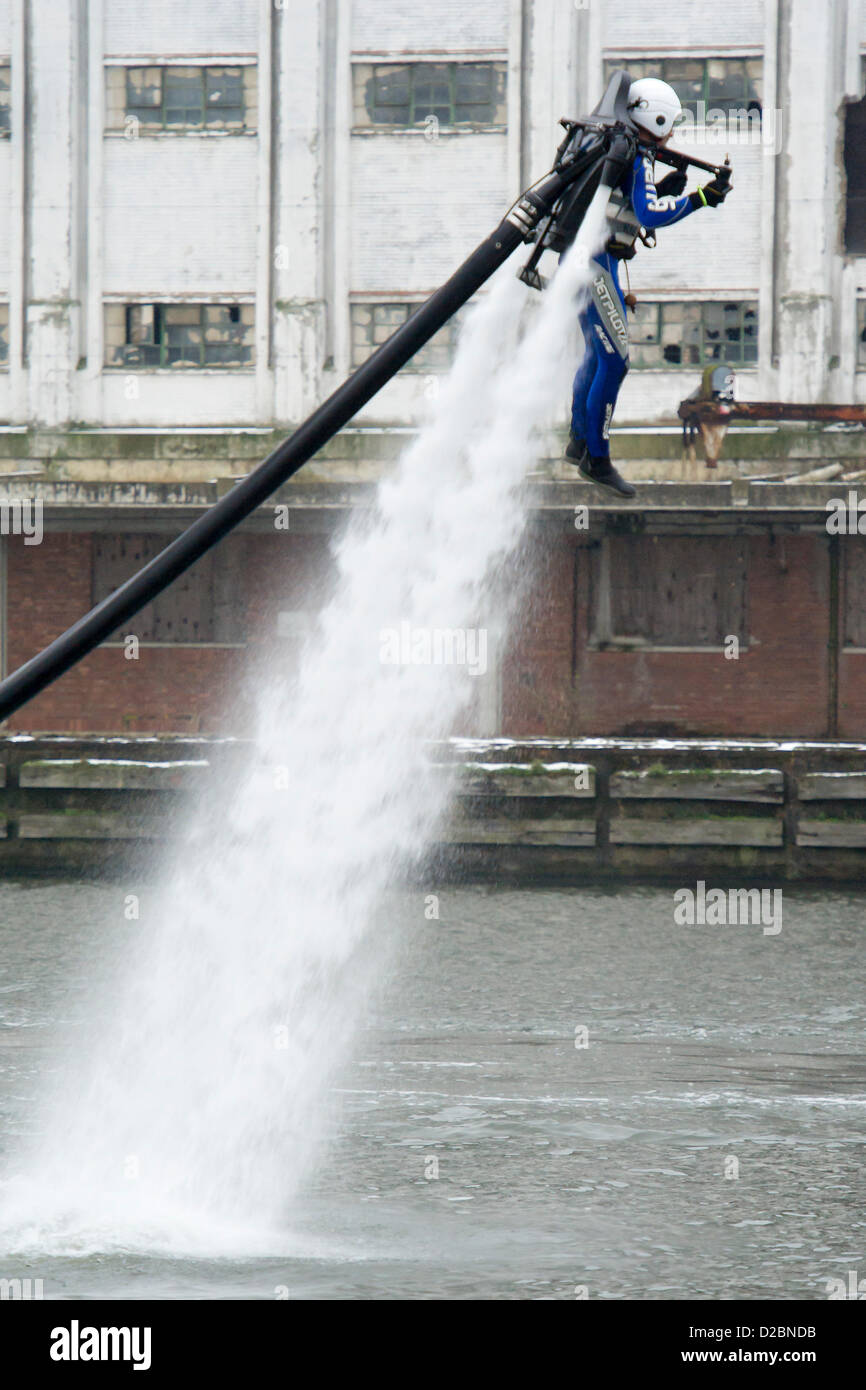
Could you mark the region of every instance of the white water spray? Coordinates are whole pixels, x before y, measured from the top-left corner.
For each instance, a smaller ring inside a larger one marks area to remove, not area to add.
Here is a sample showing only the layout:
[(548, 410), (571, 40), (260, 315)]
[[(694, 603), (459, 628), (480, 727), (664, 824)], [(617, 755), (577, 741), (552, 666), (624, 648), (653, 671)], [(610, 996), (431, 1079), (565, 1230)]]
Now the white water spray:
[(338, 582), (295, 678), (283, 671), (275, 649), (260, 706), (255, 764), (239, 785), (221, 788), (217, 810), (180, 849), (177, 868), (144, 921), (112, 1013), (87, 1051), (64, 1075), (62, 1100), (53, 1095), (38, 1140), (18, 1165), (26, 1175), (4, 1185), (0, 1247), (77, 1252), (115, 1248), (209, 1252), (261, 1248), (289, 1222), (291, 1201), (308, 1173), (325, 1125), (327, 1087), (362, 1013), (384, 896), (399, 870), (424, 855), (449, 804), (449, 782), (426, 764), (424, 742), (447, 735), (476, 689), (467, 664), (382, 663), (382, 630), (465, 633), (483, 625), (491, 575), (514, 556), (525, 522), (518, 489), (533, 454), (534, 434), (567, 397), (576, 298), (588, 279), (589, 256), (601, 238), (608, 190), (599, 189), (578, 241), (564, 260), (516, 348), (512, 331), (527, 293), (507, 266), (466, 321), (455, 364), (428, 423), (379, 492), (373, 516), (353, 523), (338, 550)]

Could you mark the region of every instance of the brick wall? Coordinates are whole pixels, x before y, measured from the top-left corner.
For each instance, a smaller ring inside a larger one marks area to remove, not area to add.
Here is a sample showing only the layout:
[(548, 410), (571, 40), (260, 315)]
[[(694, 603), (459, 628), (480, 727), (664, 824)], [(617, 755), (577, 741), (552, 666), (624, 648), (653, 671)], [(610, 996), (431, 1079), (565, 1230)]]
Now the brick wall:
[[(503, 731), (508, 736), (655, 733), (810, 737), (826, 734), (828, 722), (829, 563), (826, 537), (748, 537), (748, 629), (751, 641), (736, 660), (727, 660), (721, 651), (602, 651), (589, 649), (588, 550), (579, 549), (575, 574), (576, 541), (569, 538), (537, 545), (536, 572), (523, 619), (506, 662)], [(852, 695), (852, 680), (846, 675), (845, 734), (862, 737), (866, 730), (866, 699)], [(857, 657), (844, 657), (842, 669), (853, 671)]]
[[(825, 536), (748, 537), (748, 645), (734, 661), (717, 651), (600, 651), (589, 648), (589, 553), (574, 536), (539, 529), (529, 547), (532, 573), (503, 666), (502, 731), (506, 736), (669, 734), (817, 737), (828, 733), (829, 558)], [(327, 536), (252, 534), (243, 535), (242, 594), (247, 630), (246, 647), (141, 647), (138, 661), (126, 660), (121, 647), (101, 647), (8, 722), (12, 731), (245, 733), (249, 730), (249, 696), (259, 665), (277, 659), (291, 672), (293, 638), (276, 635), (279, 612), (315, 612), (326, 600), (334, 579)], [(8, 537), (7, 594), (7, 670), (14, 670), (90, 608), (90, 535), (49, 533), (41, 546), (25, 546), (20, 537)], [(839, 680), (839, 736), (863, 738), (866, 732), (866, 654), (842, 653)], [(473, 732), (471, 717), (462, 721), (464, 732)]]
[[(9, 720), (9, 731), (241, 733), (249, 727), (249, 690), (259, 657), (265, 661), (285, 640), (276, 636), (278, 611), (317, 607), (326, 593), (329, 573), (326, 537), (283, 535), (244, 535), (242, 604), (246, 614), (247, 647), (141, 646), (137, 660), (126, 659), (122, 646), (105, 646), (95, 651)], [(49, 532), (40, 546), (25, 546), (21, 537), (8, 537), (7, 586), (7, 671), (18, 668), (91, 608), (91, 535)], [(292, 655), (281, 645), (280, 658), (291, 665)]]

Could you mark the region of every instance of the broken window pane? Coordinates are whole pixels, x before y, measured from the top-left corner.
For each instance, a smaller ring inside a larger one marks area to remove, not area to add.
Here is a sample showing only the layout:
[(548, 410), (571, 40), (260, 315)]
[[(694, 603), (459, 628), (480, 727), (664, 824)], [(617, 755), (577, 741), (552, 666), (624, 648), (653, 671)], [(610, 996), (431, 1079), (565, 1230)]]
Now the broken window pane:
[(244, 118), (244, 106), (243, 73), (241, 68), (207, 68), (205, 72), (205, 118), (208, 124), (242, 123)]
[(126, 329), (124, 350), (116, 356), (130, 365), (159, 366), (160, 360), (158, 309), (152, 305), (131, 305), (126, 308)]
[(201, 67), (185, 65), (126, 69), (126, 108), (128, 113), (135, 115), (147, 126), (165, 128), (244, 127), (247, 116), (247, 94), (254, 100), (255, 90), (254, 80), (245, 83), (245, 69), (238, 66)]
[(659, 339), (659, 314), (660, 306), (656, 303), (643, 302), (638, 304), (632, 312), (630, 319), (630, 337), (635, 344), (646, 344), (657, 343)]
[(245, 364), (252, 360), (251, 325), (243, 324), (240, 305), (209, 305), (204, 307), (204, 360), (206, 365)]
[(165, 122), (166, 126), (179, 125), (201, 125), (203, 120), (203, 74), (200, 68), (172, 68), (165, 69), (163, 77)]
[(201, 314), (200, 306), (181, 307), (175, 306), (166, 306), (164, 312), (164, 339), (165, 349), (164, 358), (167, 365), (202, 365), (202, 345)]
[(254, 305), (155, 304), (105, 305), (105, 334), (106, 364), (110, 366), (159, 367), (245, 366), (254, 363)]
[[(665, 365), (676, 367), (698, 365), (718, 361), (740, 364), (755, 363), (758, 357), (758, 308), (750, 303), (712, 301), (702, 302), (681, 302), (642, 303), (629, 315), (632, 365), (641, 368)], [(662, 364), (655, 344), (659, 339), (648, 337), (654, 314), (659, 314)]]
[(162, 69), (155, 67), (129, 68), (126, 72), (126, 99), (127, 111), (147, 123), (162, 123)]
[(408, 125), (410, 117), (410, 70), (408, 65), (390, 65), (374, 68), (372, 79), (368, 85), (368, 103), (373, 121), (393, 124)]

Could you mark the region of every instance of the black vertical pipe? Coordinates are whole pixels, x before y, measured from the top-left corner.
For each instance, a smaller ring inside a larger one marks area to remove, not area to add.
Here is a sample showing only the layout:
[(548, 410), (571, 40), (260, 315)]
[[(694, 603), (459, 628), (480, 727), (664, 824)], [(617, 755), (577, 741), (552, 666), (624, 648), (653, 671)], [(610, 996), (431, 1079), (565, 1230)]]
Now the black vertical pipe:
[(355, 415), (457, 311), (511, 254), (543, 215), (548, 214), (578, 170), (555, 170), (525, 192), (488, 239), (484, 240), (450, 278), (272, 454), (138, 572), (32, 659), (0, 683), (0, 721), (5, 719), (70, 668), (155, 597), (270, 496)]

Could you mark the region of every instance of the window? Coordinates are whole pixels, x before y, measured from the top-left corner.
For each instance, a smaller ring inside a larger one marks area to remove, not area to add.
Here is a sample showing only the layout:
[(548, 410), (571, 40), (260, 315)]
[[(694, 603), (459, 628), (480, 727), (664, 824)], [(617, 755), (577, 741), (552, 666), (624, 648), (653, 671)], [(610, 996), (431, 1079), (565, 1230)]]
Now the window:
[(11, 130), (11, 70), (8, 63), (0, 63), (0, 138), (9, 137)]
[(858, 102), (847, 104), (844, 109), (844, 163), (846, 179), (845, 225), (845, 251), (851, 255), (866, 255), (866, 98)]
[(0, 368), (8, 367), (9, 355), (9, 304), (0, 304)]
[(354, 64), (354, 126), (388, 126), (402, 128), (427, 125), (431, 116), (441, 125), (449, 127), (506, 127), (506, 63), (484, 62)]
[[(245, 612), (242, 596), (243, 537), (229, 535), (215, 550), (208, 552), (166, 590), (142, 609), (113, 640), (120, 640), (125, 633), (135, 634), (141, 642), (191, 644), (242, 644), (245, 639)], [(164, 549), (174, 537), (158, 534), (94, 534), (92, 543), (91, 598), (93, 605), (99, 603)]]
[(240, 133), (256, 129), (257, 95), (255, 65), (192, 66), (182, 65), (108, 67), (106, 71), (108, 115), (108, 128), (152, 134), (163, 131), (200, 130)]
[(721, 362), (744, 366), (756, 363), (758, 358), (758, 312), (756, 303), (735, 301), (664, 302), (640, 302), (629, 317), (630, 361), (636, 368), (667, 368), (688, 367)]
[[(359, 366), (406, 321), (418, 305), (407, 303), (359, 303), (351, 304), (352, 340), (352, 367)], [(419, 350), (403, 370), (417, 373), (444, 372), (451, 368), (461, 316), (458, 312), (423, 348)]]
[(605, 61), (605, 79), (617, 68), (624, 67), (634, 79), (645, 77), (661, 78), (673, 87), (686, 111), (700, 124), (710, 112), (761, 112), (762, 98), (762, 58), (671, 58), (654, 60), (624, 57)]
[(250, 304), (133, 304), (109, 304), (105, 306), (106, 366), (145, 368), (185, 368), (250, 366), (254, 361), (254, 306)]
[(746, 643), (746, 541), (741, 537), (612, 534), (590, 552), (590, 617), (592, 646), (721, 648), (732, 634)]

